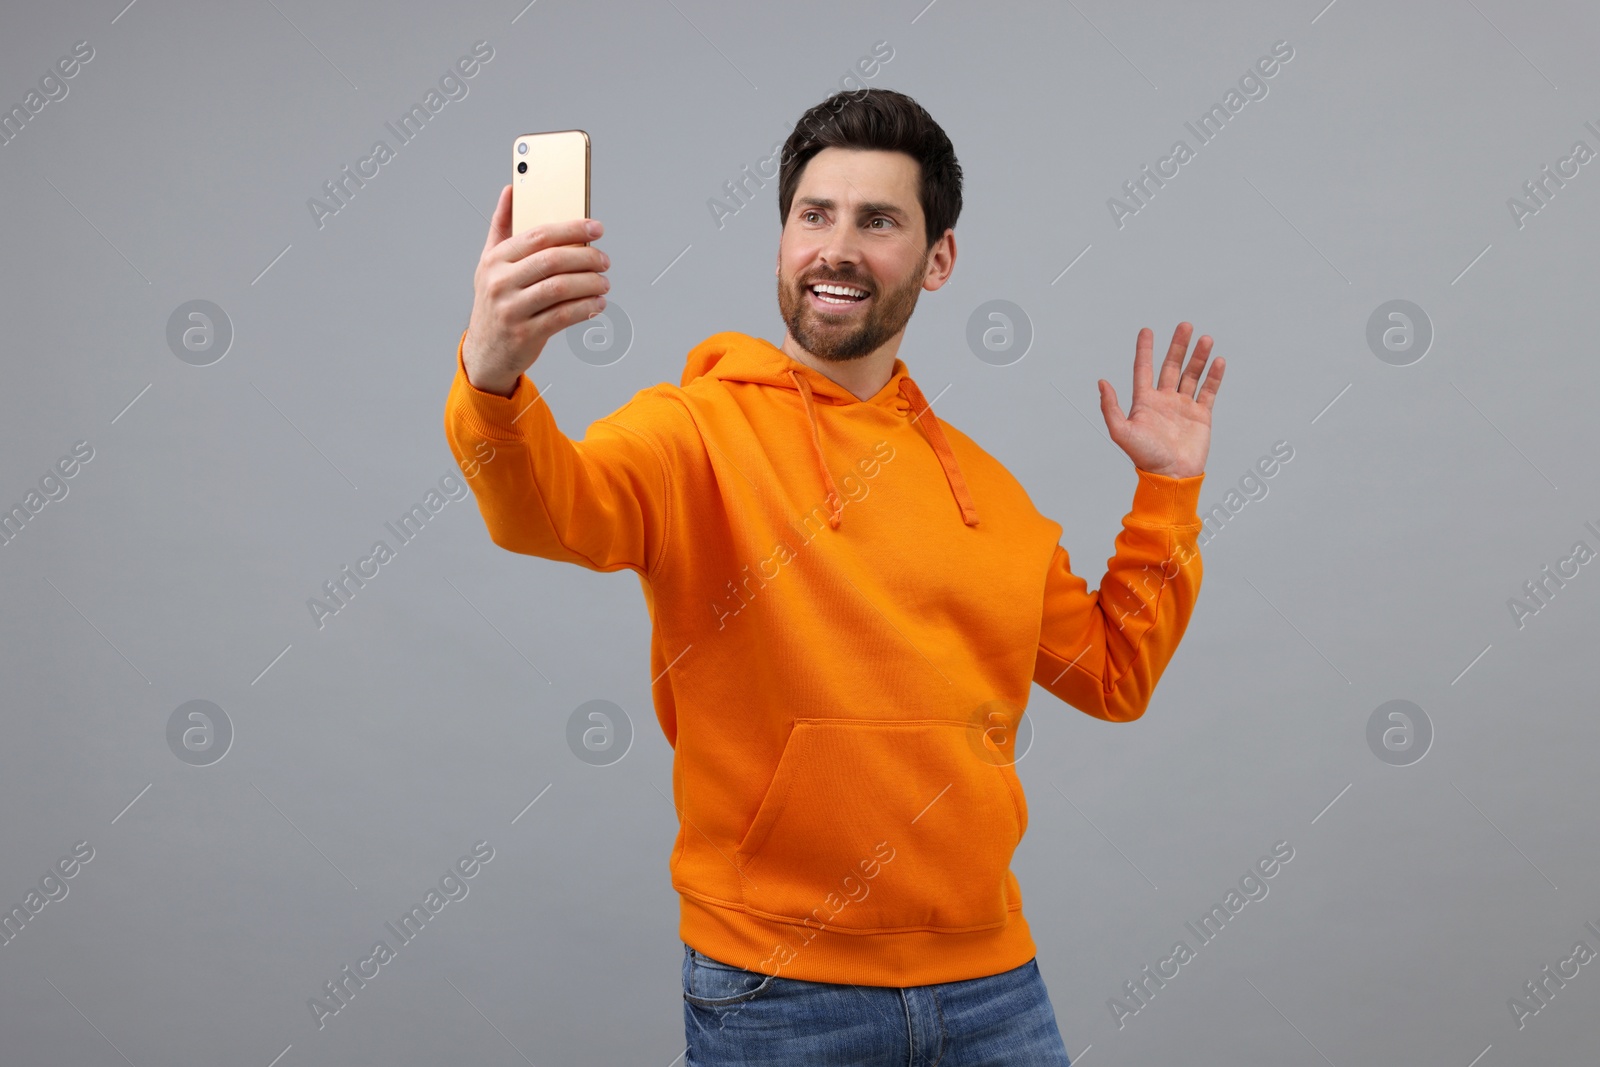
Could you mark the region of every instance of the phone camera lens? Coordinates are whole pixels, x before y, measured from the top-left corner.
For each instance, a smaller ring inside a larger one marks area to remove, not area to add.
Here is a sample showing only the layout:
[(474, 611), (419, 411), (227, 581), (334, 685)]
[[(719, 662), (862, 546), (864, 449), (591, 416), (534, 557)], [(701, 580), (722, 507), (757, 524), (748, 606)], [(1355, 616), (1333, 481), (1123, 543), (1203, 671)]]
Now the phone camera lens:
[(518, 173), (526, 173), (527, 169), (527, 163), (524, 161), (518, 163), (517, 167)]

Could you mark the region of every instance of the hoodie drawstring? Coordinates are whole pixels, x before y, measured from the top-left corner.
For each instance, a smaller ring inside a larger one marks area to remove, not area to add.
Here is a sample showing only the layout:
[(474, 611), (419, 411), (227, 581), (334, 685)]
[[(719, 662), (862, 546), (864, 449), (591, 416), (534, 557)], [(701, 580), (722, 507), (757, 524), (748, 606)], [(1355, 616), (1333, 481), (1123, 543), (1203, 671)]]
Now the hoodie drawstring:
[[(977, 511), (955, 456), (931, 407), (913, 381), (907, 377), (901, 379), (899, 389), (915, 413), (912, 417), (914, 422), (925, 414), (924, 433), (944, 471), (948, 484), (961, 512), (964, 523), (969, 526), (977, 525), (979, 520)], [(788, 372), (800, 392), (807, 416), (814, 453), (821, 476), (828, 490), (829, 501), (832, 508), (829, 518), (829, 528), (838, 529), (842, 521), (842, 503), (837, 486), (826, 464), (821, 442), (811, 387), (804, 377), (791, 368)]]
[(913, 417), (913, 422), (925, 415), (928, 421), (924, 424), (924, 431), (943, 468), (952, 493), (961, 511), (964, 523), (969, 526), (977, 525), (979, 520), (975, 504), (971, 497), (953, 451), (948, 443), (937, 417), (917, 386), (909, 377), (901, 378), (899, 389), (917, 412)]
[(842, 504), (837, 486), (827, 466), (820, 441), (820, 437), (810, 385), (791, 368), (788, 373), (795, 382), (801, 394), (809, 425), (811, 438), (818, 467), (828, 491), (828, 499), (832, 510), (829, 516), (829, 525), (831, 529), (838, 529), (842, 521)]

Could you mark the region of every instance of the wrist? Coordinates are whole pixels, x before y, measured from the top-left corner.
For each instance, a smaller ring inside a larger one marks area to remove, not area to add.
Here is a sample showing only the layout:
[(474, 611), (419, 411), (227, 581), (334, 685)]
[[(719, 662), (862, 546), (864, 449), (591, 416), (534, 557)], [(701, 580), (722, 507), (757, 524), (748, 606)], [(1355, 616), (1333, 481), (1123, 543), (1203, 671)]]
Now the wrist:
[(508, 379), (486, 374), (476, 374), (464, 365), (468, 384), (476, 390), (505, 398), (512, 396), (520, 380), (520, 374)]
[(521, 372), (508, 376), (502, 371), (499, 372), (475, 365), (463, 346), (461, 366), (469, 386), (478, 391), (508, 398), (515, 390), (521, 378)]
[(476, 349), (470, 326), (463, 333), (459, 349), (460, 367), (469, 385), (476, 390), (508, 398), (514, 391), (521, 373), (507, 377), (503, 372), (498, 372), (483, 365), (483, 357)]

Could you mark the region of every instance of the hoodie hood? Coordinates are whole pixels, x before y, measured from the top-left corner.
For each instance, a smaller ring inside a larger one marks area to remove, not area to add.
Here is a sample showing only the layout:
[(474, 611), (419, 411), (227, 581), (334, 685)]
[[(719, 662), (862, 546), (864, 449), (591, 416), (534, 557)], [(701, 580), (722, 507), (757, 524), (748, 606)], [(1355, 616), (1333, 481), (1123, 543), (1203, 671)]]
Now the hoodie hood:
[(901, 359), (895, 359), (890, 379), (876, 395), (863, 401), (823, 374), (798, 361), (764, 339), (732, 330), (710, 336), (690, 350), (680, 384), (683, 388), (701, 377), (752, 383), (796, 394), (805, 412), (815, 462), (832, 507), (828, 525), (837, 530), (842, 523), (842, 498), (826, 462), (817, 413), (820, 408), (867, 403), (893, 411), (898, 416), (912, 419), (939, 460), (962, 521), (969, 526), (978, 525), (978, 513), (958, 463), (938, 419)]

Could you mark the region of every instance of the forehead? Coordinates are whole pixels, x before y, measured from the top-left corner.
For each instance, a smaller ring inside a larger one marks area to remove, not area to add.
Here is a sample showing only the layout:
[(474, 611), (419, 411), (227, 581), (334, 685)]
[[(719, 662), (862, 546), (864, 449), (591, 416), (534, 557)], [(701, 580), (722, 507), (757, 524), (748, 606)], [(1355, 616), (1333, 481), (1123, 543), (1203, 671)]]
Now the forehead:
[(820, 151), (807, 162), (795, 191), (795, 203), (799, 205), (802, 197), (817, 197), (831, 200), (848, 210), (865, 201), (889, 201), (908, 215), (920, 216), (919, 190), (920, 166), (911, 155), (896, 151), (828, 147)]

